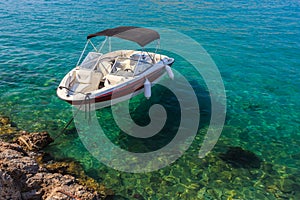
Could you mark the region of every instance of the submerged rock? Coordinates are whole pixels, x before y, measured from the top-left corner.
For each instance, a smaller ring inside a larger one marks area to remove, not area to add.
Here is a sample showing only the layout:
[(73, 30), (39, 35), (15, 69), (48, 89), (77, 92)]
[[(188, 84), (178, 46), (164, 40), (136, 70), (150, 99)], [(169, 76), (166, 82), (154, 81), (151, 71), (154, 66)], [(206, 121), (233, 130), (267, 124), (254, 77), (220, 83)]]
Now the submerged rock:
[(67, 174), (76, 177), (76, 180), (82, 185), (97, 191), (104, 196), (110, 195), (114, 195), (113, 191), (108, 189), (103, 185), (97, 182), (93, 179), (89, 177), (85, 174), (83, 169), (81, 165), (77, 162), (73, 161), (58, 161), (60, 162), (49, 163), (44, 165), (45, 168), (49, 171), (53, 173)]
[(3, 125), (1, 126), (10, 124), (11, 121), (10, 121), (9, 117), (4, 116), (0, 116), (0, 125)]
[(7, 142), (11, 142), (15, 138), (19, 131), (17, 127), (13, 124), (9, 118), (9, 117), (4, 116), (0, 116), (0, 139), (1, 139)]
[(240, 168), (260, 168), (262, 162), (260, 158), (253, 153), (249, 151), (245, 150), (240, 147), (230, 147), (228, 151), (224, 154), (220, 154), (220, 158), (226, 162), (231, 164), (233, 167)]
[(30, 150), (36, 150), (34, 151), (40, 150), (48, 145), (53, 142), (53, 140), (47, 132), (41, 132), (29, 133), (25, 131), (21, 131), (20, 134), (20, 135), (17, 139), (17, 143), (25, 149)]
[(44, 166), (48, 171), (53, 173), (68, 174), (73, 175), (78, 177), (83, 176), (83, 170), (80, 164), (74, 161), (68, 161), (70, 162), (64, 161), (59, 161), (61, 162), (57, 162), (46, 164)]

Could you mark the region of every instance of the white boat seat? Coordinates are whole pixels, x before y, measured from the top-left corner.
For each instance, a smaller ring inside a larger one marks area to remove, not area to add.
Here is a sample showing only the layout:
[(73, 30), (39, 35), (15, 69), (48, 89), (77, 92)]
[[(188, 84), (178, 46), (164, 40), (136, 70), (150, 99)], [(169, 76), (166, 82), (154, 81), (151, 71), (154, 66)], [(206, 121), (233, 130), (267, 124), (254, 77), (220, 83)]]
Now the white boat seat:
[(123, 71), (125, 68), (130, 68), (131, 66), (130, 65), (130, 61), (131, 60), (128, 59), (124, 60), (121, 62), (120, 63), (122, 67)]
[(93, 86), (90, 84), (78, 83), (74, 83), (71, 89), (73, 91), (76, 93), (86, 93), (93, 90), (95, 88), (90, 86)]
[(97, 67), (96, 69), (97, 73), (98, 71), (101, 72), (102, 72), (103, 76), (106, 76), (111, 70), (112, 65), (112, 61), (108, 61), (104, 60), (99, 62)]
[(105, 86), (118, 84), (119, 83), (123, 82), (125, 79), (125, 78), (121, 76), (114, 75), (108, 74), (110, 75), (106, 75)]
[(94, 71), (83, 69), (76, 69), (76, 80), (74, 80), (78, 83), (80, 83), (87, 84), (92, 83), (92, 72)]
[(73, 85), (76, 79), (76, 73), (74, 69), (73, 71), (69, 72), (68, 77), (66, 81), (65, 86), (69, 88), (70, 87)]
[(98, 89), (102, 76), (103, 77), (102, 73), (100, 73), (95, 71), (83, 69), (77, 69), (76, 72), (76, 77), (75, 82), (72, 87), (71, 90), (84, 93), (93, 91)]
[(111, 75), (116, 75), (126, 77), (124, 78), (132, 77), (134, 72), (134, 66), (132, 66), (130, 61), (131, 60), (127, 59), (120, 62), (117, 62), (114, 67), (115, 69), (116, 70), (112, 71)]

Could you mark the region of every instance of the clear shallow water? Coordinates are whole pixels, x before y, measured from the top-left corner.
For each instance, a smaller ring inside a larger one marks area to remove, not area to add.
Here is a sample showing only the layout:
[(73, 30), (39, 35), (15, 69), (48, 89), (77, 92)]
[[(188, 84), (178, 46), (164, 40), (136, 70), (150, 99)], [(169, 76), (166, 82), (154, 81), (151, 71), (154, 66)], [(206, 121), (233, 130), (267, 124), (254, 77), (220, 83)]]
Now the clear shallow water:
[[(56, 98), (55, 90), (61, 79), (76, 63), (85, 42), (86, 35), (103, 29), (121, 25), (163, 27), (176, 30), (190, 36), (202, 45), (212, 57), (220, 70), (226, 89), (228, 107), (226, 124), (220, 140), (212, 153), (206, 160), (195, 159), (207, 122), (203, 120), (199, 132), (192, 146), (184, 156), (170, 166), (157, 172), (142, 174), (130, 174), (117, 172), (102, 165), (89, 155), (72, 129), (72, 134), (61, 138), (59, 144), (51, 149), (56, 157), (72, 157), (82, 163), (88, 173), (109, 187), (113, 188), (119, 196), (130, 198), (139, 193), (146, 198), (157, 199), (165, 198), (186, 199), (200, 198), (202, 193), (207, 193), (206, 198), (229, 198), (230, 196), (251, 199), (263, 198), (276, 199), (284, 196), (276, 197), (268, 185), (259, 178), (261, 174), (255, 176), (247, 174), (247, 170), (231, 168), (223, 165), (216, 155), (231, 146), (240, 146), (255, 153), (266, 162), (274, 165), (275, 174), (267, 171), (273, 179), (268, 181), (276, 183), (287, 177), (292, 181), (299, 174), (300, 152), (300, 39), (300, 1), (236, 1), (232, 2), (216, 1), (194, 2), (169, 2), (153, 1), (146, 3), (112, 1), (26, 1), (18, 2), (10, 1), (0, 2), (0, 94), (0, 113), (10, 116), (20, 128), (32, 131), (48, 130), (53, 135), (57, 134), (72, 115), (70, 106)], [(198, 94), (199, 101), (204, 102), (201, 106), (204, 110), (210, 106), (203, 81), (194, 77), (190, 71), (186, 62), (178, 57), (174, 66), (189, 78)], [(119, 135), (118, 129), (108, 129), (108, 133), (118, 144), (129, 138)], [(241, 174), (241, 183), (234, 179), (227, 180), (228, 185), (223, 183), (228, 171), (232, 175)], [(103, 121), (111, 119), (109, 107), (98, 113)], [(223, 196), (213, 196), (211, 189), (225, 188), (220, 192)], [(295, 197), (300, 192), (295, 189), (282, 195)], [(141, 96), (132, 101), (146, 103)], [(202, 112), (201, 117), (205, 118), (207, 113)], [(145, 123), (148, 119), (141, 119), (141, 123)], [(139, 113), (134, 114), (139, 118)]]

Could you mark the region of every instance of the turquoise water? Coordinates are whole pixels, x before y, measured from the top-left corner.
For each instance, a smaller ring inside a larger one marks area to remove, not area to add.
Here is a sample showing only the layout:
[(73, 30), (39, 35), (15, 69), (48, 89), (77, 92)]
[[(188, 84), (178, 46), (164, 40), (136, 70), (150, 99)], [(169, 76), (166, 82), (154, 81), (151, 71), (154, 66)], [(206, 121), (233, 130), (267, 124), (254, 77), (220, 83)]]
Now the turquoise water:
[[(80, 141), (73, 124), (69, 129), (69, 135), (59, 138), (58, 143), (49, 150), (58, 158), (73, 158), (82, 163), (88, 174), (116, 192), (116, 199), (135, 198), (142, 195), (145, 199), (284, 199), (299, 199), (300, 127), (300, 1), (232, 1), (176, 2), (152, 1), (140, 3), (136, 1), (91, 1), (83, 0), (78, 2), (69, 0), (51, 1), (37, 1), (33, 0), (21, 1), (6, 0), (0, 2), (0, 102), (0, 114), (10, 116), (19, 128), (31, 131), (47, 131), (56, 136), (72, 115), (71, 107), (57, 98), (55, 90), (63, 76), (75, 65), (85, 42), (86, 35), (107, 28), (123, 25), (131, 25), (149, 27), (161, 27), (175, 30), (191, 37), (203, 46), (218, 66), (224, 82), (227, 98), (227, 113), (225, 126), (219, 141), (209, 156), (204, 159), (197, 159), (198, 148), (208, 124), (209, 96), (205, 91), (205, 85), (200, 77), (196, 77), (190, 72), (188, 63), (177, 55), (174, 66), (191, 81), (201, 103), (201, 121), (198, 135), (189, 150), (178, 160), (170, 166), (155, 172), (143, 174), (134, 174), (119, 172), (109, 168), (100, 163), (87, 152)], [(230, 146), (238, 146), (255, 153), (263, 160), (264, 164), (260, 169), (235, 168), (221, 160), (218, 155), (225, 152)], [(139, 141), (132, 141), (115, 127), (111, 127), (112, 122), (110, 109), (106, 108), (98, 113), (110, 139), (124, 148), (129, 144), (136, 144), (132, 151), (144, 150)], [(147, 124), (147, 118), (141, 118), (149, 103), (140, 96), (131, 101), (142, 103), (132, 115), (141, 124)], [(163, 89), (156, 87), (157, 93), (164, 93)]]

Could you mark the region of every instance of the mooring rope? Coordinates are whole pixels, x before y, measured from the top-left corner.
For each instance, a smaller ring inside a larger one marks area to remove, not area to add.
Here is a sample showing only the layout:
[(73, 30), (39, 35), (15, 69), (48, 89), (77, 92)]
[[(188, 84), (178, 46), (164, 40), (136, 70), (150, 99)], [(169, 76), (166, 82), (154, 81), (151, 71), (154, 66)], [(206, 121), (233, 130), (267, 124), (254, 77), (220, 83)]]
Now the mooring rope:
[[(85, 94), (85, 97), (81, 102), (78, 109), (71, 119), (68, 122), (59, 134), (54, 138), (52, 139), (55, 140), (61, 136), (69, 126), (72, 122), (79, 112), (84, 102), (85, 106), (85, 119), (87, 119), (87, 112), (89, 112), (89, 116), (88, 121), (90, 124), (91, 120), (91, 115), (90, 113), (91, 109), (90, 94), (92, 93), (89, 93)], [(88, 106), (87, 104), (88, 102)], [(87, 109), (88, 107), (88, 111)]]

